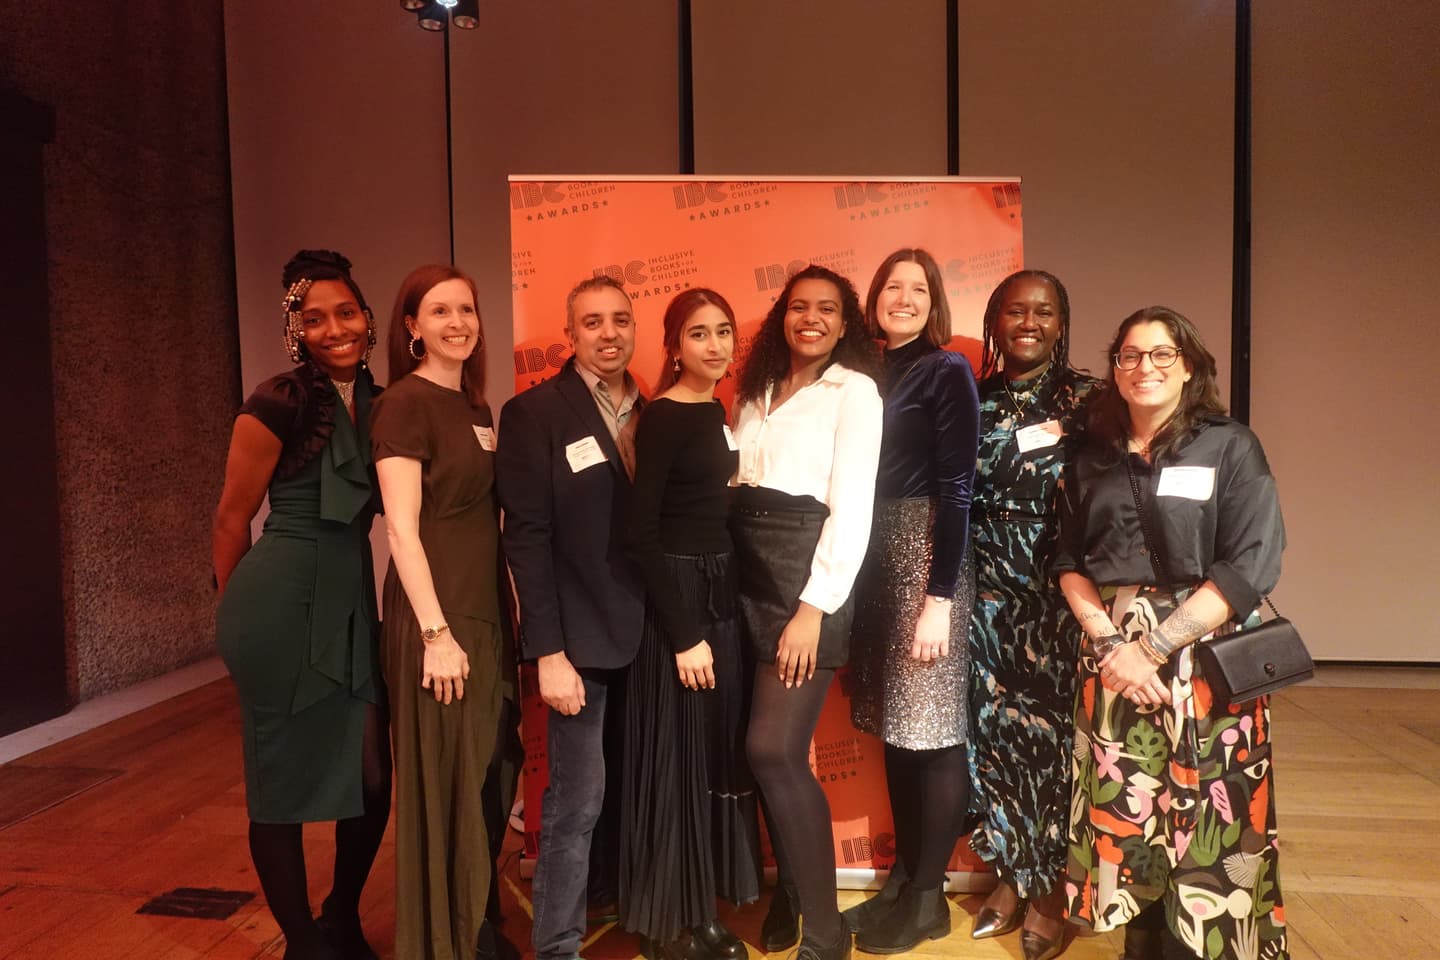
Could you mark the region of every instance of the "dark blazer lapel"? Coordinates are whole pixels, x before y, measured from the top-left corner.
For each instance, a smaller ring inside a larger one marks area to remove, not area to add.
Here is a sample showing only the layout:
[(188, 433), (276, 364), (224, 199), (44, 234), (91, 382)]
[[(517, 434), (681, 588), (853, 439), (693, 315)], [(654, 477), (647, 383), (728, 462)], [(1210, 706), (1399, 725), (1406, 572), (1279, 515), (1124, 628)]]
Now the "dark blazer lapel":
[(557, 376), (557, 390), (589, 430), (606, 456), (611, 466), (623, 476), (627, 475), (617, 447), (599, 409), (595, 398), (589, 390), (585, 381), (575, 369), (575, 363), (572, 357)]

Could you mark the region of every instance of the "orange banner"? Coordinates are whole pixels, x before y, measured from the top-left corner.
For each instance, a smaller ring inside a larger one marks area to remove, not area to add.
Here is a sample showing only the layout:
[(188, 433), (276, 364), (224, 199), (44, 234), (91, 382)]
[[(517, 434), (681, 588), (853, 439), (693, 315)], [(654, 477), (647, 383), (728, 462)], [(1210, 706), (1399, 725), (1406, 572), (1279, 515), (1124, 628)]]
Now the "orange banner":
[[(606, 273), (622, 283), (632, 299), (637, 325), (637, 349), (631, 370), (646, 393), (660, 371), (663, 308), (681, 291), (698, 285), (718, 290), (735, 308), (741, 338), (736, 361), (790, 275), (813, 261), (851, 278), (863, 299), (877, 264), (898, 247), (923, 247), (933, 254), (942, 269), (956, 335), (949, 348), (964, 352), (978, 370), (983, 307), (994, 285), (1023, 264), (1020, 181), (943, 178), (908, 181), (851, 181), (830, 179), (708, 180), (693, 178), (555, 179), (512, 176), (510, 183), (515, 389), (517, 393), (555, 374), (570, 355), (564, 332), (566, 294), (581, 279)], [(822, 714), (812, 750), (811, 763), (831, 802), (838, 868), (887, 868), (894, 858), (892, 821), (886, 799), (882, 744), (849, 725), (848, 673), (842, 672)], [(525, 685), (526, 853), (534, 854), (545, 775), (543, 705), (533, 692), (533, 676)], [(952, 870), (974, 871), (982, 868), (963, 841), (952, 860)], [(733, 391), (733, 372), (716, 392), (728, 407)]]

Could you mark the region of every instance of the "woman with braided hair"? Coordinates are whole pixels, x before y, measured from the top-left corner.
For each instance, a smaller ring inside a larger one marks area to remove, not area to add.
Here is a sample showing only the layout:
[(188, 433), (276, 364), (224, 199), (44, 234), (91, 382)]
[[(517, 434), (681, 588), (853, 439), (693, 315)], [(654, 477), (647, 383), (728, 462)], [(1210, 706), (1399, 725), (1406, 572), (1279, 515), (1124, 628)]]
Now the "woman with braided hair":
[[(297, 252), (283, 270), (284, 345), (296, 368), (262, 383), (241, 407), (233, 429), (225, 480), (213, 527), (213, 564), (220, 597), (216, 642), (236, 684), (242, 709), (250, 849), (266, 900), (285, 936), (287, 960), (375, 958), (359, 927), (359, 899), (389, 818), (390, 770), (384, 692), (377, 661), (378, 628), (369, 533), (378, 500), (367, 426), (372, 400), (378, 391), (365, 364), (375, 341), (374, 319), (350, 273), (351, 262), (336, 252)], [(301, 824), (335, 820), (334, 882), (318, 920), (310, 915)], [(270, 509), (261, 538), (251, 547), (249, 525), (268, 492)]]
[(977, 582), (971, 629), (971, 703), (975, 727), (971, 758), (974, 793), (971, 807), (982, 819), (972, 838), (972, 849), (996, 869), (999, 883), (981, 909), (971, 934), (974, 939), (1001, 936), (1024, 924), (1022, 947), (1026, 960), (1055, 956), (1063, 946), (1065, 865), (1070, 795), (1069, 763), (1077, 669), (1074, 622), (1051, 574), (1057, 531), (1055, 504), (1067, 461), (1074, 452), (1087, 398), (1099, 382), (1069, 367), (1069, 298), (1060, 280), (1045, 271), (1023, 270), (1004, 279), (991, 295), (984, 315), (978, 471), (970, 517)]

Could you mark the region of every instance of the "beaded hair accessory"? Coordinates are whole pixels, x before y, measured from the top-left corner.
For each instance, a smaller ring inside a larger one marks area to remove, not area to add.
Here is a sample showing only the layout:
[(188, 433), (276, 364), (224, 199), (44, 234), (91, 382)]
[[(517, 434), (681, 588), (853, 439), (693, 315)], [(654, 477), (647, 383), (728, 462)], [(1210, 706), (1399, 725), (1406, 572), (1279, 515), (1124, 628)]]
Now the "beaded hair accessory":
[[(301, 364), (305, 358), (301, 346), (303, 338), (302, 303), (313, 281), (302, 277), (290, 285), (282, 302), (282, 308), (285, 314), (285, 322), (283, 337), (287, 353), (294, 364)], [(373, 325), (371, 344), (373, 342)]]

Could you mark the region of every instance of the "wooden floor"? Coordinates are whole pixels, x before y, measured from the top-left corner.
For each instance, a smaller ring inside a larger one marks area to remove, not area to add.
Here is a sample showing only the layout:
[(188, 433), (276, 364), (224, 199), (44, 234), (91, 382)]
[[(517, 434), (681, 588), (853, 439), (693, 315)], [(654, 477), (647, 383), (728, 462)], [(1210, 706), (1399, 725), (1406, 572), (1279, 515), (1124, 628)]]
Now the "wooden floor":
[[(284, 945), (264, 905), (248, 858), (237, 710), (229, 682), (219, 681), (0, 767), (0, 958), (94, 958), (98, 960), (280, 957)], [(1274, 702), (1282, 879), (1294, 958), (1440, 958), (1440, 691), (1435, 671), (1322, 670), (1319, 682), (1278, 695)], [(224, 921), (137, 915), (145, 902), (180, 886), (257, 893)], [(1018, 936), (976, 943), (967, 937), (979, 897), (952, 897), (953, 933), (913, 952), (919, 957), (1020, 957)], [(366, 929), (383, 956), (393, 956), (393, 851), (387, 839), (362, 905)], [(519, 942), (528, 939), (528, 888), (510, 857), (501, 880), (508, 906), (505, 933)], [(584, 953), (593, 960), (634, 958), (636, 944), (601, 919), (594, 925)], [(312, 896), (317, 904), (328, 888), (328, 830), (307, 831)], [(1064, 956), (1077, 960), (1117, 956), (1119, 936), (1078, 936)], [(722, 916), (752, 944), (763, 912), (759, 904)], [(846, 906), (862, 895), (842, 891)]]

